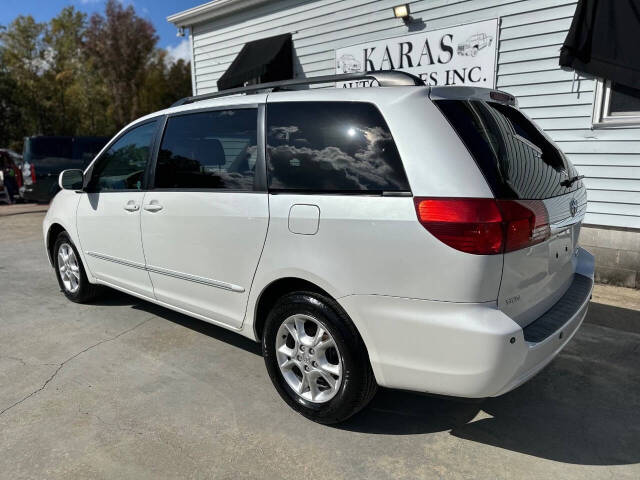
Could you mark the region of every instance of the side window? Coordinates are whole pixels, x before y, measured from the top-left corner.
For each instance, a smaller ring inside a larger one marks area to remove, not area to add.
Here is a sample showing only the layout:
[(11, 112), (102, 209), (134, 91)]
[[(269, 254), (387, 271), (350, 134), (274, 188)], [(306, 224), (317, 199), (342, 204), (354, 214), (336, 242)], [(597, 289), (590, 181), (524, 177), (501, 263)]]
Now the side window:
[(326, 192), (363, 192), (408, 191), (409, 186), (398, 151), (386, 123), (376, 107), (371, 104), (354, 102), (284, 102), (269, 104), (267, 108), (267, 129), (268, 181), (270, 190), (284, 190)]
[(156, 126), (155, 120), (132, 129), (119, 138), (100, 158), (95, 165), (90, 185), (90, 191), (97, 192), (127, 190), (140, 190), (145, 170), (149, 157)]
[(221, 110), (188, 114), (171, 117), (168, 121), (158, 156), (155, 176), (155, 188), (174, 189), (219, 189), (252, 190), (257, 156), (257, 108)]

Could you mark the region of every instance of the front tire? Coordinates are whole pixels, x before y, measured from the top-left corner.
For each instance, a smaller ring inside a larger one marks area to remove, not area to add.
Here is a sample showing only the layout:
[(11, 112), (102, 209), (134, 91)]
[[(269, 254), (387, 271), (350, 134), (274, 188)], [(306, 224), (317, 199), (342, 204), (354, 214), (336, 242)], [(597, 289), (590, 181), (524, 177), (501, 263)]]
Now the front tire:
[(342, 422), (366, 406), (376, 392), (377, 387), (363, 341), (348, 316), (334, 300), (314, 292), (296, 292), (283, 296), (270, 312), (266, 321), (262, 344), (265, 364), (271, 379), (279, 394), (292, 408), (308, 418), (319, 423), (330, 424)]
[(89, 282), (87, 277), (78, 252), (75, 246), (66, 232), (61, 232), (58, 236), (54, 245), (52, 254), (55, 272), (59, 284), (62, 291), (69, 300), (78, 303), (86, 303), (96, 298), (100, 292), (100, 287)]

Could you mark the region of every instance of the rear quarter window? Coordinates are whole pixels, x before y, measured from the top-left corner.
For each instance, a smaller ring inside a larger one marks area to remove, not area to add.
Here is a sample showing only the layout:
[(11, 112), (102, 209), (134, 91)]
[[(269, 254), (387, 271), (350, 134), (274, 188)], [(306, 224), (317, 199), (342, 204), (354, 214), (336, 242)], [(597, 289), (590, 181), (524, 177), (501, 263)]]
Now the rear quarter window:
[(285, 102), (267, 104), (267, 165), (269, 189), (317, 192), (364, 192), (409, 191), (409, 186), (398, 151), (385, 120), (374, 105), (360, 102)]

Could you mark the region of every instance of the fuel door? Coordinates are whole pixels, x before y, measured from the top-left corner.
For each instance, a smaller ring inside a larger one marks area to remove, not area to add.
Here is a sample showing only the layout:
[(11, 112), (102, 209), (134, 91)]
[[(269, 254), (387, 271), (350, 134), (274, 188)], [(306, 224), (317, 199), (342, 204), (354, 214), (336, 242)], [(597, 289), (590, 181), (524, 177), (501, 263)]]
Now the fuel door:
[(317, 205), (301, 204), (295, 204), (290, 207), (288, 222), (288, 228), (291, 233), (305, 235), (313, 235), (317, 233), (319, 228), (320, 210)]

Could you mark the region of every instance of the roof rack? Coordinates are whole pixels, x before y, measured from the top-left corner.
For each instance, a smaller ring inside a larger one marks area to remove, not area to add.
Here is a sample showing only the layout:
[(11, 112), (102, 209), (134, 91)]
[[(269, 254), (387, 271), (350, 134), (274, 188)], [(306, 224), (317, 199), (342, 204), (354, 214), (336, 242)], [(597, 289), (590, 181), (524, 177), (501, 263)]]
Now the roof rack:
[(425, 86), (424, 82), (417, 76), (405, 72), (397, 71), (370, 71), (372, 72), (318, 76), (307, 78), (302, 78), (258, 84), (235, 88), (212, 93), (186, 97), (174, 103), (172, 107), (178, 106), (209, 99), (232, 95), (243, 93), (250, 93), (262, 90), (266, 90), (283, 89), (292, 86), (369, 79), (376, 80), (381, 87), (396, 86)]

